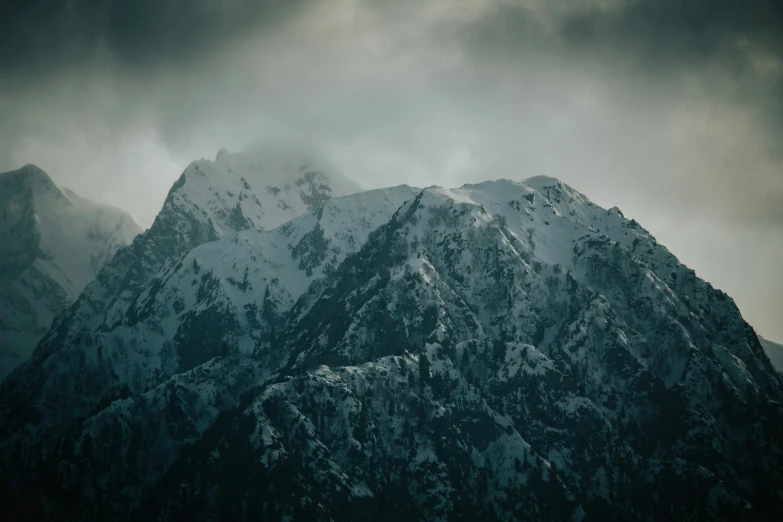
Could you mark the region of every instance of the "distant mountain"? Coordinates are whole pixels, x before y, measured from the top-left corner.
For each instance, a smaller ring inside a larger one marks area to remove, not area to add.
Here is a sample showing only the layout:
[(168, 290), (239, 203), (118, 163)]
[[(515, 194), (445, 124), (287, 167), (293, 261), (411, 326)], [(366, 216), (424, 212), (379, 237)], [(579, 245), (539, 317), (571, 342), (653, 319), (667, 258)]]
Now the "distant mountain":
[(763, 348), (773, 365), (779, 372), (783, 372), (783, 345), (781, 344), (770, 341), (759, 336), (759, 339)]
[[(194, 247), (246, 230), (262, 230), (276, 227), (291, 218), (314, 210), (331, 197), (358, 191), (358, 186), (338, 173), (316, 154), (293, 147), (270, 147), (257, 148), (245, 153), (220, 152), (215, 161), (199, 160), (189, 165), (171, 189), (151, 228), (137, 236), (132, 244), (117, 251), (73, 305), (57, 318), (35, 352), (36, 363), (20, 370), (18, 379), (42, 393), (53, 375), (66, 375), (73, 364), (84, 364), (79, 353), (93, 336), (119, 325), (135, 299), (169, 268)], [(61, 414), (70, 417), (77, 412), (69, 401), (78, 390), (67, 388), (51, 397), (60, 404)], [(83, 378), (94, 381), (86, 390), (99, 386), (99, 380), (87, 372), (82, 372)]]
[(118, 249), (129, 244), (141, 230), (126, 212), (79, 197), (68, 189), (58, 187), (44, 171), (31, 164), (17, 170), (0, 174), (0, 379), (4, 378), (13, 368), (28, 359), (36, 345), (49, 328), (55, 315), (67, 308)]
[[(454, 189), (398, 187), (321, 200), (301, 216), (266, 231), (231, 228), (229, 212), (199, 211), (216, 200), (206, 196), (158, 230), (167, 241), (139, 238), (113, 260), (52, 331), (31, 360), (11, 376), (0, 389), (0, 504), (12, 518), (163, 520), (777, 520), (783, 513), (783, 392), (780, 379), (732, 299), (696, 276), (634, 220), (626, 219), (618, 208), (605, 210), (554, 178), (536, 177), (520, 182), (499, 180)], [(107, 289), (107, 272), (130, 282), (91, 294), (90, 288)], [(145, 241), (146, 255), (125, 257)]]
[(120, 320), (137, 295), (145, 289), (151, 281), (193, 248), (203, 243), (214, 241), (241, 230), (273, 228), (294, 217), (315, 209), (330, 196), (356, 192), (359, 188), (316, 157), (297, 149), (259, 149), (251, 152), (232, 154), (221, 151), (215, 161), (199, 160), (188, 166), (169, 192), (162, 209), (149, 229), (138, 236), (131, 246), (119, 251), (79, 300), (54, 326), (42, 343), (40, 354), (44, 357), (62, 346), (77, 344), (85, 332), (110, 328)]

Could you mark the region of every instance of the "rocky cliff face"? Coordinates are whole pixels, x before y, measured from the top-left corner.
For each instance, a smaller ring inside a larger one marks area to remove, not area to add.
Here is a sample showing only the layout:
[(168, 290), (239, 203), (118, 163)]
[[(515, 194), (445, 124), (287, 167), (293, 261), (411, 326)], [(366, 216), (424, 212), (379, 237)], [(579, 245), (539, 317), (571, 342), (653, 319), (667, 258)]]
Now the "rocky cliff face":
[[(7, 510), (52, 518), (156, 518), (166, 520), (260, 519), (583, 520), (773, 520), (783, 513), (781, 380), (731, 299), (696, 276), (635, 221), (625, 219), (618, 209), (604, 210), (558, 180), (538, 177), (519, 182), (501, 180), (450, 190), (397, 188), (334, 199), (274, 230), (240, 232), (190, 250), (130, 298), (122, 313), (77, 344), (62, 344), (28, 364), (44, 378), (39, 388), (13, 379), (1, 391), (3, 476), (17, 500)], [(65, 414), (60, 399), (70, 378), (76, 383)]]
[(71, 191), (58, 187), (44, 171), (31, 164), (20, 169), (0, 174), (0, 381), (14, 368), (29, 358), (36, 345), (49, 328), (55, 315), (69, 306), (118, 249), (129, 244), (141, 230), (129, 215), (117, 209), (81, 198)]

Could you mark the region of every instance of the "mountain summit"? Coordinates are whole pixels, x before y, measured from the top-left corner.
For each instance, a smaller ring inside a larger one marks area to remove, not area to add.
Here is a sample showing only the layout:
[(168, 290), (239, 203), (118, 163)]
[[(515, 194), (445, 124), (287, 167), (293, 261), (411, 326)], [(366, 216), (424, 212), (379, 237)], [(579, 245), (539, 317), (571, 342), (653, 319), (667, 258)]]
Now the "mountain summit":
[[(143, 235), (119, 253), (46, 338), (32, 360), (13, 373), (0, 391), (0, 470), (6, 487), (0, 501), (11, 514), (42, 518), (196, 520), (233, 519), (294, 520), (773, 520), (782, 513), (783, 421), (781, 380), (731, 298), (697, 277), (647, 231), (616, 208), (603, 209), (572, 188), (552, 178), (488, 181), (455, 189), (398, 187), (321, 200), (302, 215), (271, 229), (237, 229), (226, 210), (239, 202), (238, 192), (218, 189), (171, 196), (199, 175), (190, 170), (172, 191), (160, 215), (185, 216), (155, 229), (169, 241), (157, 243)], [(117, 274), (130, 283), (99, 295), (104, 274)], [(242, 216), (252, 218), (255, 206), (244, 207), (248, 194), (240, 202)], [(77, 319), (96, 328), (71, 328)]]
[(118, 249), (130, 243), (141, 230), (129, 215), (115, 208), (93, 202), (78, 196), (70, 190), (58, 187), (44, 171), (33, 165), (26, 165), (20, 169), (0, 174), (0, 379), (30, 356), (37, 343), (48, 329), (54, 316), (69, 306)]
[(84, 333), (112, 327), (121, 318), (134, 299), (162, 272), (193, 248), (204, 243), (214, 241), (242, 230), (273, 228), (292, 218), (316, 208), (319, 204), (333, 196), (356, 192), (359, 188), (315, 156), (297, 148), (258, 147), (250, 152), (233, 154), (222, 151), (215, 161), (201, 159), (190, 164), (171, 188), (161, 210), (148, 230), (139, 235), (131, 245), (119, 251), (77, 301), (55, 324), (41, 344), (38, 352), (44, 357), (64, 346), (78, 344)]

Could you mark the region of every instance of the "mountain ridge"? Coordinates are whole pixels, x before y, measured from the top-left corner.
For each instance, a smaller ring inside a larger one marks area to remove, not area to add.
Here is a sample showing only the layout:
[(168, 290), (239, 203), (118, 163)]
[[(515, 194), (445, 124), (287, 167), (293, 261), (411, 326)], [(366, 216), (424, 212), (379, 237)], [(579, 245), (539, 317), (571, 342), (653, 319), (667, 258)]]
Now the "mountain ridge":
[[(83, 361), (80, 352), (93, 335), (112, 328), (120, 322), (135, 298), (192, 248), (228, 236), (233, 236), (237, 230), (260, 229), (280, 224), (287, 219), (314, 209), (332, 196), (359, 189), (326, 164), (315, 164), (302, 148), (259, 147), (250, 153), (221, 153), (216, 161), (200, 160), (193, 162), (173, 185), (160, 212), (150, 228), (138, 235), (131, 244), (117, 252), (78, 298), (75, 303), (58, 316), (33, 353), (34, 365), (18, 370), (28, 372), (25, 377), (16, 377), (41, 393), (47, 378), (38, 372), (60, 374), (77, 361)], [(75, 391), (67, 389), (53, 395), (53, 400), (62, 401), (75, 395)], [(60, 355), (61, 364), (49, 359), (64, 347), (74, 350)], [(71, 406), (66, 401), (60, 413), (67, 416)], [(85, 379), (93, 378), (86, 371)]]
[[(136, 241), (109, 264), (109, 270), (101, 272), (93, 285), (87, 288), (79, 301), (82, 313), (73, 308), (42, 342), (41, 355), (49, 354), (54, 347), (71, 341), (76, 335), (70, 323), (79, 323), (78, 328), (93, 331), (105, 322), (109, 327), (124, 313), (130, 301), (162, 270), (194, 247), (244, 229), (274, 226), (289, 218), (304, 212), (317, 202), (325, 200), (333, 191), (328, 181), (339, 175), (327, 169), (325, 175), (305, 156), (274, 156), (268, 165), (262, 151), (252, 154), (224, 153), (215, 161), (199, 160), (190, 164), (171, 188), (160, 212), (149, 229), (140, 234)], [(255, 175), (262, 183), (267, 170), (275, 172), (275, 179), (293, 175), (295, 185), (255, 187), (262, 193), (256, 194), (249, 183)], [(349, 181), (341, 180), (335, 189), (335, 194), (356, 189)], [(93, 305), (98, 304), (106, 310), (99, 314)], [(282, 174), (274, 169), (285, 170)]]
[[(700, 279), (637, 223), (614, 208), (607, 211), (556, 179), (535, 177), (525, 182), (498, 180), (453, 189), (404, 187), (328, 200), (311, 212), (268, 231), (247, 231), (197, 246), (138, 293), (116, 321), (64, 354), (74, 365), (51, 379), (47, 394), (37, 396), (17, 382), (0, 389), (0, 406), (9, 419), (0, 448), (5, 470), (37, 469), (41, 498), (53, 505), (68, 505), (86, 517), (205, 519), (213, 516), (324, 519), (383, 516), (422, 519), (573, 519), (644, 520), (652, 518), (773, 519), (783, 508), (774, 493), (781, 487), (781, 381), (731, 298)], [(46, 426), (35, 415), (54, 416), (61, 382), (77, 374), (84, 417)], [(123, 354), (139, 353), (150, 379), (118, 374)], [(60, 476), (34, 448), (42, 443), (69, 472)], [(168, 367), (154, 346), (172, 346)], [(179, 332), (198, 336), (177, 341)], [(10, 455), (28, 455), (16, 464)], [(105, 395), (107, 382), (117, 395)], [(374, 215), (363, 224), (357, 216)]]
[(141, 231), (129, 215), (119, 209), (83, 198), (68, 189), (58, 187), (42, 169), (30, 164), (16, 170), (0, 174), (0, 301), (3, 307), (0, 343), (3, 361), (0, 365), (0, 378), (29, 357), (36, 344), (48, 329), (54, 317), (76, 299), (83, 288), (91, 281), (117, 249), (129, 243)]

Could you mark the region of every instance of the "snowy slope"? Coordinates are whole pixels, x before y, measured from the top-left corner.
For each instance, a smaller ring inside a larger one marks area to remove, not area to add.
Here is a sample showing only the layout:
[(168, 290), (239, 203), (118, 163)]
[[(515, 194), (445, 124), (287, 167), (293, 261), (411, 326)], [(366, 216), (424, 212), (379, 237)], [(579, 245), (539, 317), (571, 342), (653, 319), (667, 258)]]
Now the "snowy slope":
[[(438, 342), (443, 361), (462, 364), (462, 375), (474, 375), (473, 384), (486, 390), (486, 400), (516, 420), (515, 426), (529, 444), (558, 468), (560, 478), (586, 501), (587, 512), (603, 509), (591, 499), (603, 499), (615, 516), (628, 517), (639, 508), (638, 488), (657, 492), (662, 504), (645, 508), (662, 518), (678, 486), (690, 483), (700, 494), (681, 506), (680, 516), (706, 509), (710, 516), (736, 517), (755, 501), (763, 513), (778, 501), (770, 493), (781, 478), (773, 469), (781, 438), (780, 381), (761, 351), (760, 343), (729, 297), (699, 279), (635, 222), (624, 219), (618, 209), (603, 210), (555, 180), (534, 178), (522, 183), (504, 181), (485, 183), (456, 190), (428, 189), (401, 209), (358, 254), (348, 259), (315, 300), (300, 299), (285, 336), (289, 359), (280, 372), (284, 375), (310, 372), (323, 363), (333, 366), (356, 365), (384, 355), (420, 352), (423, 342)], [(516, 387), (486, 379), (493, 372), (518, 375), (521, 354), (553, 369), (549, 378), (526, 378)], [(458, 348), (464, 343), (492, 346), (481, 353), (487, 370)], [(764, 486), (749, 487), (740, 479), (752, 475)], [(643, 485), (642, 477), (669, 477), (664, 481)], [(626, 462), (622, 466), (602, 469), (596, 462)], [(754, 431), (747, 432), (748, 419), (754, 419)], [(437, 384), (448, 389), (450, 377)]]
[(783, 345), (778, 343), (773, 342), (763, 338), (759, 337), (761, 344), (775, 369), (780, 372), (783, 372)]
[[(45, 363), (47, 378), (43, 384), (43, 400), (47, 401), (46, 407), (58, 410), (72, 418), (99, 400), (123, 388), (138, 393), (155, 386), (170, 376), (189, 370), (224, 352), (229, 344), (232, 351), (247, 355), (268, 342), (273, 334), (284, 326), (286, 313), (313, 281), (334, 270), (346, 256), (359, 249), (371, 231), (387, 221), (401, 204), (415, 196), (415, 191), (406, 185), (327, 200), (316, 212), (299, 217), (272, 231), (248, 230), (217, 241), (205, 243), (192, 250), (137, 297), (124, 316), (111, 327), (102, 329), (91, 336), (89, 342), (64, 347), (51, 355)], [(78, 360), (81, 367), (75, 381), (71, 377), (73, 360)]]
[(0, 174), (0, 379), (30, 356), (37, 343), (48, 329), (54, 316), (69, 306), (118, 249), (129, 244), (141, 230), (127, 214), (117, 209), (81, 198), (69, 190), (57, 187), (45, 172), (31, 164), (18, 170)]
[(618, 209), (604, 209), (555, 179), (538, 177), (519, 182), (500, 180), (453, 189), (400, 187), (339, 198), (272, 231), (248, 231), (192, 249), (139, 291), (112, 323), (26, 366), (41, 385), (16, 380), (0, 390), (3, 476), (14, 477), (8, 500), (19, 487), (34, 486), (45, 517), (64, 505), (86, 518), (202, 520), (221, 518), (276, 519), (555, 520), (776, 519), (783, 511), (778, 491), (783, 490), (783, 420), (781, 380), (731, 298), (697, 277), (635, 221), (626, 219)]
[(156, 277), (196, 246), (231, 235), (240, 230), (273, 228), (294, 217), (310, 211), (330, 197), (355, 192), (358, 188), (318, 158), (298, 149), (260, 148), (249, 152), (233, 154), (221, 151), (215, 161), (201, 160), (191, 163), (173, 186), (151, 228), (138, 236), (131, 246), (119, 251), (76, 303), (53, 327), (42, 343), (39, 354), (44, 357), (63, 346), (77, 344), (83, 333), (111, 327), (122, 318), (135, 297)]
[[(174, 360), (160, 362), (165, 373), (184, 371), (210, 359), (225, 342), (240, 353), (249, 354), (268, 341), (273, 332), (281, 329), (286, 314), (311, 283), (334, 271), (345, 258), (363, 245), (369, 233), (385, 222), (401, 204), (415, 196), (415, 191), (406, 186), (377, 190), (326, 201), (317, 211), (295, 219), (271, 231), (246, 231), (232, 237), (195, 248), (161, 278), (159, 283), (140, 295), (128, 313), (127, 320), (109, 336), (126, 341), (126, 350), (135, 345), (164, 345)], [(101, 345), (111, 345), (102, 337)]]
[[(57, 318), (35, 352), (39, 361), (27, 368), (21, 368), (17, 378), (25, 387), (38, 388), (37, 393), (69, 406), (61, 411), (69, 416), (71, 408), (68, 398), (85, 390), (72, 390), (68, 380), (62, 381), (51, 377), (66, 374), (86, 362), (81, 354), (86, 342), (92, 337), (120, 325), (126, 318), (126, 313), (139, 295), (194, 247), (234, 235), (237, 231), (271, 229), (296, 216), (315, 210), (331, 197), (356, 191), (357, 187), (334, 170), (317, 155), (291, 147), (260, 147), (248, 152), (233, 154), (221, 151), (215, 161), (201, 160), (192, 163), (173, 186), (161, 210), (150, 229), (142, 233), (128, 246), (119, 250), (81, 295), (78, 300)], [(114, 366), (96, 365), (104, 376), (100, 378), (88, 371), (82, 372), (83, 378), (91, 383), (87, 390), (102, 389), (101, 396), (115, 392), (113, 386), (103, 387), (103, 377), (113, 379)], [(128, 355), (121, 346), (117, 346), (123, 358), (115, 363), (121, 369)], [(56, 381), (64, 390), (46, 389)], [(128, 375), (132, 369), (117, 370)], [(49, 375), (47, 379), (40, 377), (40, 372)]]

